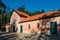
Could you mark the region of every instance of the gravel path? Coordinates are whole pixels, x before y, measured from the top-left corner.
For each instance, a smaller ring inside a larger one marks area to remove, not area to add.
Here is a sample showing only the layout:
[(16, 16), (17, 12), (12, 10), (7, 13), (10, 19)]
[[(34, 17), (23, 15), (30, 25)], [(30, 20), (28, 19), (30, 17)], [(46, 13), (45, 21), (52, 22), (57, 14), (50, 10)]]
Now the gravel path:
[(38, 35), (40, 34), (34, 35), (29, 34), (17, 33), (19, 34), (15, 33), (4, 33), (6, 34), (1, 34), (0, 36), (0, 40), (60, 40), (60, 33), (59, 33), (56, 35), (49, 35), (51, 36), (43, 35)]

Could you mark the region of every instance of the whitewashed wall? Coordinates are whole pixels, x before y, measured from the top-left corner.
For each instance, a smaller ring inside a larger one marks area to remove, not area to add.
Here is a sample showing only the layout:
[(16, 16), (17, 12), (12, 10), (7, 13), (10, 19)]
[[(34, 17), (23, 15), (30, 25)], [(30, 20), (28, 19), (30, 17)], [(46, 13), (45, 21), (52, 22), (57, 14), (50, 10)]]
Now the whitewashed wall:
[[(38, 31), (37, 24), (41, 22), (38, 20), (34, 21), (26, 22), (18, 24), (19, 28), (18, 26), (18, 32), (17, 30), (18, 34), (20, 31), (20, 27), (22, 24), (23, 28), (23, 33), (32, 33), (30, 32), (34, 29), (36, 31)], [(29, 30), (29, 26), (30, 24), (30, 28)]]

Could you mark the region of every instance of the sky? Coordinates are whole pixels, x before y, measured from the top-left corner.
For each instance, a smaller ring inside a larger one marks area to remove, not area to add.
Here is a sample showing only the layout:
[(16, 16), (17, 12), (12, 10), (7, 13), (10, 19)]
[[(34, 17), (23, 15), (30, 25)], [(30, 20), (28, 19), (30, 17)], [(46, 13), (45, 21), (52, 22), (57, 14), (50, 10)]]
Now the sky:
[(46, 12), (50, 12), (48, 11), (60, 9), (60, 0), (2, 0), (2, 1), (6, 6), (10, 8), (10, 10), (16, 9), (16, 10), (23, 5), (24, 5), (26, 10), (33, 12), (36, 11), (41, 11), (43, 8), (45, 11)]

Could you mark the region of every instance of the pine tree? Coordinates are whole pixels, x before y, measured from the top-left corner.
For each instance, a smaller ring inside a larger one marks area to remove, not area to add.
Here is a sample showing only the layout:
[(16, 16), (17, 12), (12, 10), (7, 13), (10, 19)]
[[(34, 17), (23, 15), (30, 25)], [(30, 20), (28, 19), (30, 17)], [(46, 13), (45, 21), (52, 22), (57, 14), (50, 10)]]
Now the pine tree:
[(25, 12), (25, 6), (24, 5), (20, 7), (19, 6), (18, 10), (24, 12)]

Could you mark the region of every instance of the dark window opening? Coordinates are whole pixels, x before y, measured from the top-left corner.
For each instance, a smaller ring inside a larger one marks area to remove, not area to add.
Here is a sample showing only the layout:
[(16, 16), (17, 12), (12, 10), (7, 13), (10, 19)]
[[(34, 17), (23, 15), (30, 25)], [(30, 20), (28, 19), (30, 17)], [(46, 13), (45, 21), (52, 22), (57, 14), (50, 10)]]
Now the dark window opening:
[(23, 26), (21, 25), (20, 25), (20, 30), (21, 34), (23, 30)]
[(13, 32), (16, 32), (15, 27), (14, 25), (13, 28)]
[(29, 24), (29, 28), (30, 30), (30, 26)]
[(40, 24), (38, 22), (37, 26), (39, 29)]

